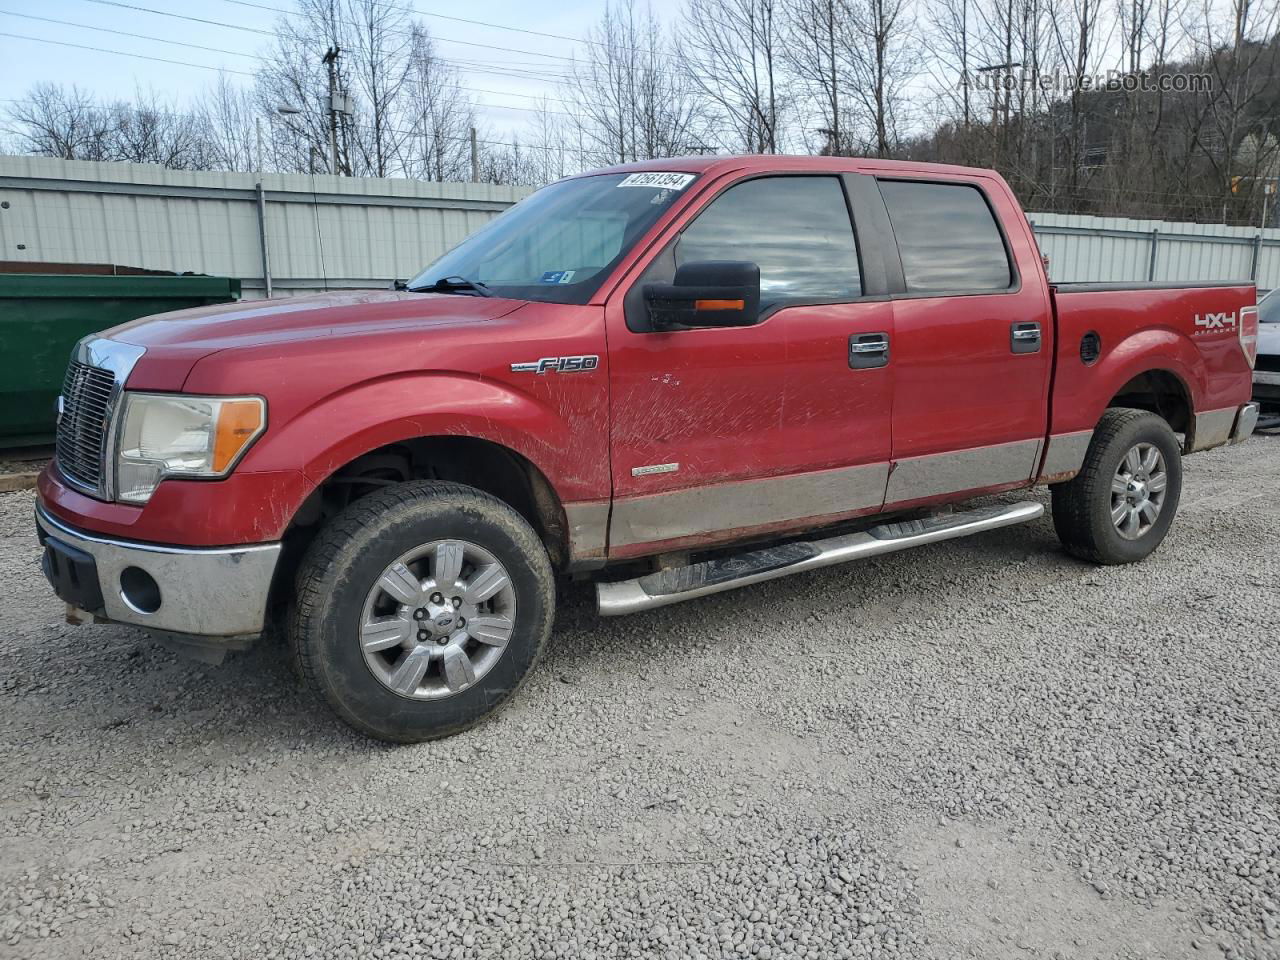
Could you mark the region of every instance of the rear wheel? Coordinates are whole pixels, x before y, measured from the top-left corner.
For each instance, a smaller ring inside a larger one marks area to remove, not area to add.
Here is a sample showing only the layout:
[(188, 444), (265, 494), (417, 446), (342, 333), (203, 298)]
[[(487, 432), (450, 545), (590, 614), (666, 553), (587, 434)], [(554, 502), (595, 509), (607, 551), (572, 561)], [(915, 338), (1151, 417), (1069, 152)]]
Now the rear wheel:
[(1070, 481), (1052, 488), (1052, 504), (1055, 529), (1067, 550), (1075, 556), (1100, 564), (1132, 563), (1145, 558), (1163, 541), (1178, 509), (1182, 477), (1181, 457), (1178, 440), (1165, 420), (1154, 414), (1136, 409), (1111, 409), (1104, 415), (1095, 432), (1080, 473)]
[(472, 726), (508, 700), (536, 661), (550, 632), (554, 599), (552, 572), (545, 549), (528, 523), (509, 506), (473, 488), (457, 484), (420, 482), (400, 485), (359, 500), (336, 518), (312, 545), (301, 565), (291, 637), (301, 674), (344, 720), (371, 737), (394, 742), (412, 742), (446, 736)]

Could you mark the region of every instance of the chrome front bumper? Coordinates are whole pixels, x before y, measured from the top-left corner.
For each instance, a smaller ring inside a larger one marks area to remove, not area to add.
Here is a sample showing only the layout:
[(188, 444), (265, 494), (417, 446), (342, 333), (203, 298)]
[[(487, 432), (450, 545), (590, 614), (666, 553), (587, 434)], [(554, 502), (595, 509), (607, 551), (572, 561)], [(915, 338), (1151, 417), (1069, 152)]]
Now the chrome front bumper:
[[(279, 542), (224, 548), (180, 548), (112, 539), (73, 528), (56, 519), (37, 504), (36, 519), (48, 559), (51, 551), (50, 539), (72, 549), (65, 556), (88, 555), (93, 564), (82, 564), (75, 575), (81, 577), (89, 567), (95, 568), (102, 609), (86, 611), (102, 618), (159, 632), (231, 639), (256, 636), (263, 631), (270, 586), (281, 551)], [(63, 599), (72, 602), (69, 589), (60, 585), (46, 558), (46, 574)], [(98, 596), (89, 584), (89, 595)]]

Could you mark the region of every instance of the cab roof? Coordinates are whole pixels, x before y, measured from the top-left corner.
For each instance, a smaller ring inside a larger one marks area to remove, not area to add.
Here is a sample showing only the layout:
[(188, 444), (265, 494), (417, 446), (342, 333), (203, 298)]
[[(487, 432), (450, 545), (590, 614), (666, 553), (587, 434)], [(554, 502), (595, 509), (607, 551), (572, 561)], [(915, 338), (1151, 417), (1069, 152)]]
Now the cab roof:
[(711, 174), (733, 172), (756, 173), (781, 172), (860, 173), (893, 173), (923, 175), (979, 176), (999, 178), (999, 174), (990, 169), (922, 162), (850, 157), (748, 154), (744, 155), (699, 155), (651, 160), (617, 165), (585, 172), (581, 176), (609, 173), (626, 173), (658, 171)]

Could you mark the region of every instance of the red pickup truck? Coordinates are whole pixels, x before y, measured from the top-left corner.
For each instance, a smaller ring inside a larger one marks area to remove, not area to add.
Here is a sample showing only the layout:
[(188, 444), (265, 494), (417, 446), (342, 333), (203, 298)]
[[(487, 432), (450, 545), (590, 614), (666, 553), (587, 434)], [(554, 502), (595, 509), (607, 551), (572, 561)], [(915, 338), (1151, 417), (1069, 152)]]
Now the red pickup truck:
[(1008, 186), (994, 171), (876, 160), (758, 156), (686, 158), (624, 166), (565, 179), (539, 190), (443, 256), (401, 290), (348, 292), (193, 309), (128, 323), (78, 344), (64, 385), (55, 460), (40, 477), (37, 516), (46, 573), (73, 616), (139, 625), (192, 650), (220, 655), (282, 622), (301, 673), (348, 723), (377, 738), (410, 742), (463, 730), (507, 700), (536, 661), (551, 631), (558, 573), (595, 577), (602, 615), (643, 610), (822, 566), (1022, 522), (1044, 512), (1036, 500), (953, 512), (941, 508), (982, 495), (1050, 484), (1054, 525), (1068, 552), (1096, 563), (1140, 561), (1163, 540), (1179, 504), (1183, 455), (1248, 437), (1259, 412), (1249, 400), (1258, 318), (1253, 285), (1051, 284), (1031, 229)]

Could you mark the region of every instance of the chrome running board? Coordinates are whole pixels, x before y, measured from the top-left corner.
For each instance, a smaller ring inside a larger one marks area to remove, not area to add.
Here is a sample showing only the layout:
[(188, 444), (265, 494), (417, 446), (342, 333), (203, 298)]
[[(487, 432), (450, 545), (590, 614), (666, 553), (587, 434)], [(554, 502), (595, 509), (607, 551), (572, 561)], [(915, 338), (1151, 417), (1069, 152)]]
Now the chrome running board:
[(597, 590), (598, 613), (605, 616), (622, 615), (660, 607), (805, 571), (978, 533), (1033, 520), (1043, 515), (1045, 507), (1039, 502), (1024, 502), (1010, 505), (996, 505), (919, 520), (883, 524), (864, 531), (816, 541), (793, 542), (657, 572), (626, 581), (598, 583)]

